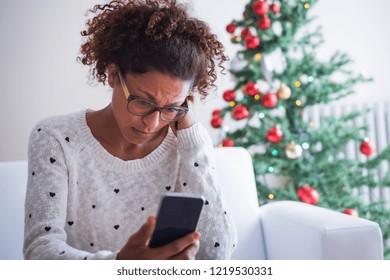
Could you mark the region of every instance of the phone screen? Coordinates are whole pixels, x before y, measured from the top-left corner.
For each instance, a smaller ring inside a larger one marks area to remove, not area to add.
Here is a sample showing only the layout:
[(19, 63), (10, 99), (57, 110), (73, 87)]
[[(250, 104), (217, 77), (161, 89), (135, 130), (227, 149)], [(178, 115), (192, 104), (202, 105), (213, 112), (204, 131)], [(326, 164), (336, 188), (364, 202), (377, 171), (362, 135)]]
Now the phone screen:
[(205, 200), (201, 197), (197, 197), (191, 196), (181, 193), (163, 195), (156, 223), (156, 227), (149, 244), (150, 248), (162, 246), (169, 243), (190, 233), (195, 231), (197, 226), (198, 220)]

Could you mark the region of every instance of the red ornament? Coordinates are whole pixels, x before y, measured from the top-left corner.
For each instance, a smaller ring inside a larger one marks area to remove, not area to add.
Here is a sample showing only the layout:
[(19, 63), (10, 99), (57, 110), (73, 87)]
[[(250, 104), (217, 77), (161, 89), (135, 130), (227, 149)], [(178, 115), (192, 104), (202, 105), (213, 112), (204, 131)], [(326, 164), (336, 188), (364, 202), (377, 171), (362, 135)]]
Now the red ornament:
[(320, 198), (318, 191), (312, 188), (308, 185), (302, 185), (304, 186), (300, 186), (297, 191), (297, 197), (303, 202), (314, 205), (317, 204)]
[(248, 82), (245, 86), (245, 90), (244, 88), (245, 93), (246, 93), (250, 96), (255, 96), (253, 95), (259, 94), (259, 90), (258, 85), (254, 82)]
[(258, 15), (263, 15), (267, 14), (269, 10), (269, 6), (268, 3), (262, 0), (261, 0), (254, 2), (254, 3), (252, 7), (254, 13)]
[(235, 98), (235, 91), (233, 90), (226, 90), (223, 94), (223, 99), (226, 101), (233, 101)]
[(356, 217), (360, 217), (359, 216), (358, 212), (354, 209), (350, 208), (348, 208), (344, 210), (343, 213), (346, 214)]
[(277, 143), (281, 141), (283, 137), (283, 131), (278, 127), (273, 127), (267, 131), (267, 136), (266, 136), (268, 141), (273, 143)]
[(226, 31), (229, 33), (234, 33), (237, 27), (234, 23), (231, 23), (226, 26)]
[(277, 4), (273, 3), (275, 4), (271, 4), (270, 9), (271, 7), (271, 11), (275, 14), (276, 14), (280, 13), (281, 7)]
[(252, 36), (252, 34), (249, 28), (244, 28), (241, 32), (241, 37), (245, 38), (247, 36)]
[(268, 93), (267, 93), (262, 96), (260, 101), (263, 106), (267, 108), (273, 108), (277, 105), (278, 101), (278, 98), (276, 94)]
[(222, 143), (222, 146), (225, 147), (232, 147), (234, 146), (234, 142), (233, 140), (229, 138), (225, 138)]
[(253, 49), (257, 48), (260, 44), (260, 38), (259, 38), (255, 36), (249, 35), (247, 36), (246, 36), (245, 40), (245, 44), (248, 49)]
[(249, 113), (248, 108), (241, 104), (238, 104), (233, 110), (233, 116), (238, 120), (244, 119), (248, 117), (249, 115)]
[(214, 115), (211, 120), (211, 126), (215, 128), (217, 128), (221, 127), (223, 121), (221, 117), (218, 115)]
[(258, 22), (258, 24), (259, 28), (263, 30), (268, 29), (271, 25), (271, 21), (269, 17), (262, 17)]
[(361, 143), (360, 148), (361, 153), (365, 154), (366, 156), (370, 156), (376, 150), (375, 145), (375, 144), (371, 142), (367, 139), (366, 139)]
[(220, 116), (221, 109), (220, 111), (220, 109), (216, 109), (212, 111), (212, 115), (213, 117), (216, 116)]

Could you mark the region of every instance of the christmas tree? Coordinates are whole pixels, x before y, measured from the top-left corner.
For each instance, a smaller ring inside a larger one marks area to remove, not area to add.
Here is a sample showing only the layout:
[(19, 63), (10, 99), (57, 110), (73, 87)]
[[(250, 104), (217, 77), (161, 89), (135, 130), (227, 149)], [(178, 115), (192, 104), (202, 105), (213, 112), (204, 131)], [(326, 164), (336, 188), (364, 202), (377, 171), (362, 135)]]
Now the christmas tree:
[[(380, 152), (375, 152), (375, 146), (366, 136), (369, 130), (367, 125), (356, 126), (352, 125), (356, 119), (365, 117), (366, 111), (356, 111), (337, 118), (332, 116), (324, 119), (318, 126), (305, 117), (305, 111), (319, 104), (327, 104), (354, 93), (354, 86), (359, 83), (371, 81), (366, 77), (348, 70), (351, 61), (346, 54), (337, 52), (326, 61), (321, 61), (316, 54), (316, 50), (323, 42), (320, 28), (307, 28), (313, 25), (313, 18), (308, 15), (316, 0), (251, 0), (245, 7), (242, 18), (227, 23), (226, 32), (231, 33), (232, 43), (242, 45), (233, 60), (229, 70), (235, 81), (235, 87), (223, 90), (223, 98), (226, 102), (226, 107), (212, 111), (211, 125), (224, 133), (221, 139), (221, 146), (240, 146), (247, 149), (252, 155), (260, 205), (277, 200), (297, 200), (372, 220), (380, 225), (384, 240), (385, 258), (390, 258), (390, 247), (387, 242), (390, 234), (390, 210), (383, 201), (367, 202), (362, 199), (361, 186), (373, 188), (390, 186), (390, 172), (380, 179), (371, 173), (384, 161), (388, 163), (390, 156), (389, 146)], [(345, 157), (345, 146), (352, 141), (356, 142), (360, 151), (365, 157), (364, 161)], [(279, 64), (278, 70), (271, 70), (266, 59), (271, 56)], [(278, 180), (281, 187), (275, 188), (269, 185), (270, 176)]]

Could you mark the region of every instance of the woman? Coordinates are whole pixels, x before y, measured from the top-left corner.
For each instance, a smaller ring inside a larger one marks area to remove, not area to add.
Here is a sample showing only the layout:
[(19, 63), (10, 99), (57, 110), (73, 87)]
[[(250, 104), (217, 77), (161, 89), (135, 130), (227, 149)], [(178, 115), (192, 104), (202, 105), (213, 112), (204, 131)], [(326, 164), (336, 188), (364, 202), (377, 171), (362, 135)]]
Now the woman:
[[(227, 59), (223, 52), (223, 46), (210, 31), (206, 24), (189, 16), (184, 7), (175, 1), (141, 0), (113, 1), (104, 5), (97, 5), (91, 10), (96, 16), (87, 22), (87, 30), (81, 33), (87, 38), (81, 47), (80, 62), (91, 67), (91, 73), (100, 82), (107, 83), (113, 90), (111, 104), (99, 111), (88, 110), (64, 116), (56, 116), (40, 121), (31, 133), (29, 145), (29, 174), (25, 210), (25, 232), (24, 255), (28, 259), (226, 259), (231, 255), (236, 243), (235, 227), (221, 196), (221, 191), (216, 178), (212, 143), (206, 131), (200, 124), (195, 122), (190, 105), (194, 94), (200, 94), (204, 98), (216, 79), (215, 60), (221, 65)], [(150, 248), (148, 243), (155, 226), (155, 216), (161, 196), (166, 192), (185, 192), (204, 196), (206, 200), (198, 226), (198, 230), (162, 247)]]

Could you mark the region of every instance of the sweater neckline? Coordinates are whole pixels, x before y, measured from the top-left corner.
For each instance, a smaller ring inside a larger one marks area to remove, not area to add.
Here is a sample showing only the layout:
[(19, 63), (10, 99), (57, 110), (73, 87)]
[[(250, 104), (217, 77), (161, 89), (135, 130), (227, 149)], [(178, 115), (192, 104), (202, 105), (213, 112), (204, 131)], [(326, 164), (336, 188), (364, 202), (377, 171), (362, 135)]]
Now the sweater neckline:
[(107, 169), (128, 171), (141, 169), (145, 168), (149, 168), (157, 163), (161, 161), (166, 157), (172, 152), (172, 147), (176, 146), (176, 142), (177, 140), (170, 126), (167, 134), (159, 146), (150, 153), (144, 157), (140, 159), (128, 160), (123, 160), (109, 153), (93, 135), (87, 123), (86, 116), (87, 112), (92, 110), (86, 109), (81, 112), (79, 118), (77, 118), (79, 125), (81, 129), (81, 136), (83, 144), (96, 156)]

